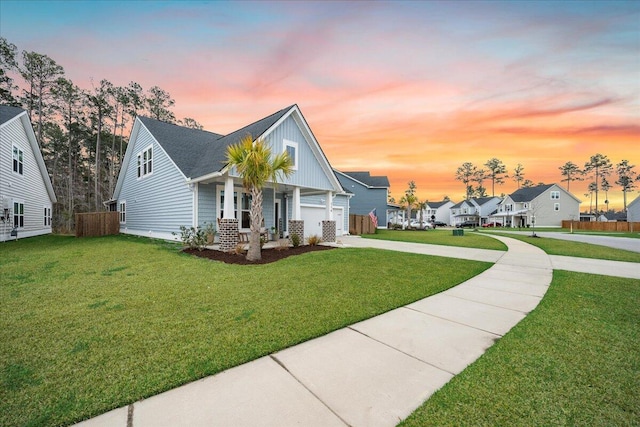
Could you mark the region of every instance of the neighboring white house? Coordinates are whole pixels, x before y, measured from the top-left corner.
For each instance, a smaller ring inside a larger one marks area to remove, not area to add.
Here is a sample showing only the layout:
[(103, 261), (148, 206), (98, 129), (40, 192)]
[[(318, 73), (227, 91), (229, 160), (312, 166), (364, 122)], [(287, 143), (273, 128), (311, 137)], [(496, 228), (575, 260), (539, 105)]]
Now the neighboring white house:
[(562, 227), (562, 220), (576, 220), (580, 218), (579, 206), (581, 201), (557, 184), (546, 184), (533, 187), (522, 188), (504, 198), (498, 207), (498, 212), (491, 216), (507, 227), (529, 227), (535, 223), (535, 227)]
[(638, 196), (632, 201), (627, 205), (627, 221), (630, 222), (640, 222), (640, 196)]
[(455, 205), (452, 201), (448, 200), (444, 200), (439, 202), (428, 202), (427, 207), (425, 211), (425, 219), (430, 222), (434, 221), (438, 221), (450, 225), (451, 223), (451, 207)]
[(497, 207), (501, 200), (499, 197), (484, 197), (480, 198), (471, 198), (458, 203), (450, 207), (450, 225), (454, 225), (462, 223), (466, 221), (472, 221), (481, 226), (489, 221), (490, 216), (496, 211)]
[(52, 233), (52, 207), (57, 200), (29, 118), (26, 111), (20, 108), (0, 105), (0, 241)]
[(302, 220), (304, 236), (317, 235), (324, 237), (325, 222), (334, 222), (336, 236), (348, 233), (349, 195), (345, 192), (297, 105), (293, 105), (226, 135), (179, 126), (139, 116), (134, 124), (113, 197), (110, 203), (110, 209), (119, 211), (122, 233), (169, 239), (174, 239), (181, 226), (203, 226), (205, 222), (219, 224), (237, 221), (236, 231), (249, 232), (251, 197), (242, 186), (242, 181), (235, 169), (226, 165), (227, 148), (249, 134), (254, 140), (263, 139), (271, 148), (273, 153), (288, 152), (294, 162), (294, 174), (278, 183), (269, 183), (263, 191), (264, 228), (276, 227), (285, 236), (290, 230), (291, 223), (299, 228)]

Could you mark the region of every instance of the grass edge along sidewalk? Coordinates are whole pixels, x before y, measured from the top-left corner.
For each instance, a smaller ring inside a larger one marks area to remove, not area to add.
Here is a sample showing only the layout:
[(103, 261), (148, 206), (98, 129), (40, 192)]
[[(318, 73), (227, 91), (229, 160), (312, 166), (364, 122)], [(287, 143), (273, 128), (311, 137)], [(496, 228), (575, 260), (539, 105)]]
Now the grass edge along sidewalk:
[(640, 280), (606, 277), (555, 270), (552, 284), (539, 306), (476, 361), (436, 393), (399, 426), (515, 425), (526, 426), (553, 425), (637, 425), (640, 421), (640, 376), (637, 369), (640, 364), (640, 333), (637, 328), (640, 321)]
[(175, 244), (127, 236), (77, 239), (73, 237), (41, 236), (1, 245), (0, 310), (0, 425), (63, 425), (77, 422), (255, 359), (445, 290), (487, 269), (491, 263), (456, 260), (455, 267), (445, 258), (370, 249), (336, 249), (288, 258), (277, 263), (255, 266), (227, 265), (181, 254)]

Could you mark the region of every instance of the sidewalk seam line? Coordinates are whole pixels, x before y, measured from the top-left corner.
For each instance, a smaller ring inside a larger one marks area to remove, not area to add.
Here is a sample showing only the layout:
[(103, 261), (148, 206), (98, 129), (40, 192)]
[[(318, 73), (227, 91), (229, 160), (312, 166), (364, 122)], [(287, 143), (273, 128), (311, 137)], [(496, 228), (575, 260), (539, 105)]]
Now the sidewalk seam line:
[(345, 426), (351, 427), (353, 426), (344, 419), (336, 412), (322, 399), (315, 393), (310, 389), (298, 378), (288, 369), (282, 361), (277, 358), (275, 354), (272, 354), (268, 356), (277, 364), (283, 369), (296, 381), (324, 406), (332, 413), (341, 421), (345, 424)]

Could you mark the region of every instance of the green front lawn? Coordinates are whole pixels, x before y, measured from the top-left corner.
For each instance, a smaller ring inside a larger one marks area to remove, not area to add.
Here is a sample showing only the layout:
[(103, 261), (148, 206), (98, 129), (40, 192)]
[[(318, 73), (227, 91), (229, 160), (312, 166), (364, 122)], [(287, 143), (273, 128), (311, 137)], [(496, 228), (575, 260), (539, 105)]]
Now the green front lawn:
[(485, 270), (492, 264), (456, 259), (454, 269), (446, 258), (364, 249), (335, 249), (288, 258), (277, 263), (254, 266), (227, 265), (181, 254), (175, 244), (125, 236), (77, 239), (72, 237), (44, 236), (0, 244), (0, 426), (70, 424), (274, 352), (447, 289)]
[(606, 277), (555, 270), (552, 284), (540, 305), (476, 361), (437, 392), (400, 426), (546, 426), (569, 425), (627, 426), (640, 425), (640, 303), (640, 280)]
[(558, 255), (619, 261), (634, 262), (640, 262), (640, 253), (617, 249), (599, 245), (564, 240), (545, 237), (539, 237), (533, 238), (530, 234), (526, 235), (509, 233), (499, 233), (497, 230), (493, 233), (506, 237), (517, 239), (536, 246), (540, 248), (550, 255)]
[(414, 231), (404, 230), (394, 230), (378, 229), (375, 234), (364, 234), (360, 236), (363, 238), (397, 241), (463, 247), (506, 251), (507, 247), (501, 242), (495, 239), (472, 232), (468, 229), (464, 229), (464, 236), (453, 236), (452, 229), (442, 230), (443, 229)]

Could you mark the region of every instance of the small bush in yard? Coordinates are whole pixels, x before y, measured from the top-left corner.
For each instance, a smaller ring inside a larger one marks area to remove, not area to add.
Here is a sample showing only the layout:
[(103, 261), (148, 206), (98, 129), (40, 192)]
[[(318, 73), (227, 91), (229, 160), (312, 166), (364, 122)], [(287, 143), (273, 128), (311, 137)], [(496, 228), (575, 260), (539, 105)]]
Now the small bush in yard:
[(297, 247), (301, 244), (301, 240), (300, 236), (296, 233), (292, 233), (291, 236), (290, 236), (293, 247)]
[(322, 240), (320, 236), (316, 235), (313, 235), (308, 238), (308, 244), (312, 246), (315, 246), (319, 244)]
[[(207, 236), (206, 231), (195, 227), (180, 226), (180, 238), (184, 246), (193, 249), (203, 250), (207, 243)], [(172, 231), (172, 235), (176, 235), (178, 234)]]

